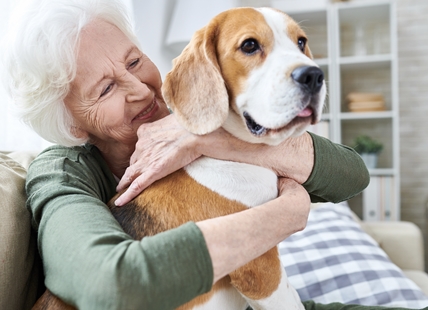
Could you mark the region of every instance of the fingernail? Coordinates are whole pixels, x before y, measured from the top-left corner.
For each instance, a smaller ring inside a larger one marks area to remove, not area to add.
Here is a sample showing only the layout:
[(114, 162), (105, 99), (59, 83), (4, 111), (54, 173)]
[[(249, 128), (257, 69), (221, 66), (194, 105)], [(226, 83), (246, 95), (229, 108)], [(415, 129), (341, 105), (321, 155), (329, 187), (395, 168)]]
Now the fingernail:
[(116, 201), (115, 199), (114, 205), (115, 203), (115, 206), (119, 207), (122, 206), (122, 201), (119, 197)]

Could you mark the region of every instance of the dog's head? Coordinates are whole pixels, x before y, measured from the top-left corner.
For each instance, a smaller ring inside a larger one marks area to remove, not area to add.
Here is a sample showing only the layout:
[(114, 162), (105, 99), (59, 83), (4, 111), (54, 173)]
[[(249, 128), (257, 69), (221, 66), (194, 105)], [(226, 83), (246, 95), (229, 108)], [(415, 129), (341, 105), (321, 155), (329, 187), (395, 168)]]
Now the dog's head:
[(256, 143), (278, 144), (288, 137), (301, 134), (308, 125), (319, 121), (326, 94), (326, 89), (323, 74), (313, 60), (304, 31), (288, 16), (280, 11), (268, 8), (237, 8), (220, 13), (205, 27), (196, 32), (191, 41), (179, 57), (174, 60), (174, 67), (166, 77), (163, 88), (163, 93), (166, 101), (182, 125), (188, 130), (196, 134), (205, 134), (213, 131), (222, 126), (233, 135), (245, 141)]

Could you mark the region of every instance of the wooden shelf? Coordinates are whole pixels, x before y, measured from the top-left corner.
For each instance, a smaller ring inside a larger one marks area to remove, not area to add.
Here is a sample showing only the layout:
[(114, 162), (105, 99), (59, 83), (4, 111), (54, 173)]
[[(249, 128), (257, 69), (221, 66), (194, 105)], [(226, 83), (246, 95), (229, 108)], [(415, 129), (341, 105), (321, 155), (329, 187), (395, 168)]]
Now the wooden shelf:
[(369, 68), (373, 69), (386, 68), (390, 67), (392, 58), (391, 54), (387, 54), (383, 55), (373, 55), (357, 56), (343, 57), (339, 59), (339, 63), (342, 69), (350, 70), (361, 69), (365, 69)]
[(393, 176), (397, 173), (395, 169), (389, 168), (391, 169), (386, 168), (384, 169), (381, 168), (377, 169), (369, 169), (369, 171), (370, 175), (375, 176)]
[(327, 58), (317, 58), (313, 60), (321, 67), (327, 67), (329, 64), (329, 59)]
[(382, 111), (380, 112), (346, 112), (340, 113), (340, 119), (345, 120), (350, 120), (369, 119), (380, 119), (391, 118), (395, 115), (393, 111)]

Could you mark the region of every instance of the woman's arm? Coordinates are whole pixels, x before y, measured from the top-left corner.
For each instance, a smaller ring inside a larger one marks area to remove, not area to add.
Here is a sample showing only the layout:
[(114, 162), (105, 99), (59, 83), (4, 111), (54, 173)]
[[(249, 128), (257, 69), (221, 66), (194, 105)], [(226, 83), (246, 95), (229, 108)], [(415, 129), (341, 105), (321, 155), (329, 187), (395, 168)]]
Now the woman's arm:
[(174, 116), (170, 115), (156, 122), (143, 125), (139, 130), (139, 139), (134, 153), (130, 161), (130, 166), (126, 171), (119, 184), (118, 191), (128, 186), (127, 190), (115, 203), (120, 206), (132, 199), (153, 182), (183, 167), (202, 155), (219, 159), (248, 163), (269, 168), (276, 172), (278, 176), (290, 178), (303, 185), (310, 193), (312, 201), (316, 202), (327, 201), (338, 202), (348, 199), (362, 191), (369, 183), (369, 174), (360, 156), (352, 149), (342, 145), (335, 144), (328, 140), (308, 133), (296, 138), (291, 138), (286, 140), (278, 146), (270, 146), (263, 144), (251, 144), (238, 139), (221, 129), (204, 136), (196, 136), (186, 131), (176, 120)]
[(94, 147), (90, 152), (80, 147), (69, 148), (54, 147), (45, 151), (35, 159), (28, 170), (26, 189), (28, 197), (27, 204), (32, 214), (32, 221), (38, 235), (38, 246), (43, 262), (45, 274), (45, 284), (53, 293), (68, 303), (83, 309), (173, 309), (195, 297), (210, 290), (212, 283), (213, 271), (211, 261), (203, 235), (195, 223), (189, 223), (172, 230), (138, 240), (134, 240), (124, 232), (105, 204), (115, 193), (116, 182), (103, 159)]
[(195, 223), (189, 223), (177, 228), (138, 241), (125, 234), (104, 203), (114, 195), (115, 180), (100, 156), (80, 148), (52, 148), (39, 156), (31, 165), (27, 179), (28, 205), (32, 213), (34, 226), (38, 231), (38, 242), (44, 265), (46, 286), (56, 295), (65, 301), (80, 308), (97, 309), (172, 309), (211, 289), (212, 283), (266, 251), (291, 234), (305, 227), (309, 209), (309, 198), (302, 186), (291, 180), (280, 180), (280, 197), (263, 205), (239, 213)]
[(309, 196), (304, 188), (293, 180), (282, 178), (279, 181), (279, 197), (262, 205), (237, 213), (222, 217), (207, 220), (197, 223), (204, 236), (212, 262), (214, 274), (214, 283), (221, 278), (264, 253), (292, 234), (303, 229), (306, 225), (310, 207), (310, 201)]
[(327, 139), (311, 134), (313, 140), (315, 152), (315, 158), (314, 167), (312, 172), (308, 179), (303, 185), (310, 194), (312, 202), (332, 202), (337, 203), (349, 199), (363, 191), (368, 185), (370, 180), (370, 176), (366, 166), (361, 157), (354, 149), (344, 145), (333, 143)]

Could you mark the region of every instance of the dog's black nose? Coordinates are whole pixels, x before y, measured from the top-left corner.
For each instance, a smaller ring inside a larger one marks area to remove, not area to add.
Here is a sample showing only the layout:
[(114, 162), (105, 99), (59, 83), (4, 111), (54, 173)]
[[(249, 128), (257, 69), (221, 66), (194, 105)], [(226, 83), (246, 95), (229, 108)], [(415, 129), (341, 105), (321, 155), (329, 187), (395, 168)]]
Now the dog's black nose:
[(292, 72), (291, 77), (298, 83), (307, 91), (312, 94), (319, 92), (323, 84), (324, 79), (324, 75), (322, 70), (315, 66), (302, 66), (297, 68)]

